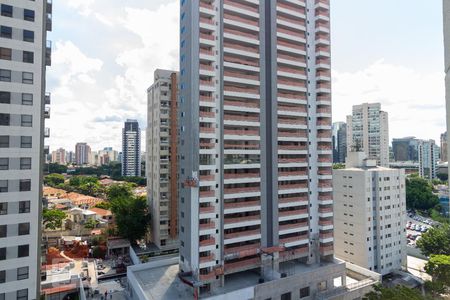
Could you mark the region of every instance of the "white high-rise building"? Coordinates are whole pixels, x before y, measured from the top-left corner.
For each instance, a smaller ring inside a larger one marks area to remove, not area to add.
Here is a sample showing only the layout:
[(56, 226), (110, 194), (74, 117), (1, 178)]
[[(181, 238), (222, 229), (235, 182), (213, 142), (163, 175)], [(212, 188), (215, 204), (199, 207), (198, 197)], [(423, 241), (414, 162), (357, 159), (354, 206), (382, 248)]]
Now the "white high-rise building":
[(178, 80), (178, 73), (174, 71), (163, 70), (157, 69), (154, 74), (154, 84), (147, 90), (148, 102), (148, 114), (146, 146), (147, 144), (146, 172), (148, 195), (148, 201), (151, 213), (152, 225), (152, 230), (151, 239), (154, 244), (161, 249), (178, 248), (179, 244), (178, 239), (178, 160), (177, 149), (178, 145), (177, 118)]
[(431, 180), (437, 178), (437, 167), (439, 159), (439, 150), (434, 140), (419, 140), (418, 143), (419, 172), (420, 177)]
[(66, 150), (62, 148), (60, 148), (52, 152), (52, 155), (51, 153), (52, 158), (51, 160), (53, 164), (54, 163), (55, 163), (63, 165), (67, 163), (66, 152)]
[(75, 147), (75, 163), (80, 166), (91, 163), (90, 162), (91, 156), (91, 147), (86, 143), (77, 143)]
[(141, 134), (138, 121), (137, 120), (127, 119), (122, 130), (122, 176), (141, 176), (141, 151), (140, 153), (141, 145)]
[(341, 259), (385, 275), (406, 266), (406, 234), (405, 230), (406, 222), (405, 174), (403, 169), (392, 169), (376, 166), (376, 160), (367, 160), (364, 152), (348, 152), (346, 169), (333, 170), (334, 208), (335, 243), (335, 255)]
[(376, 160), (379, 166), (388, 167), (389, 165), (389, 137), (388, 114), (387, 112), (381, 111), (381, 103), (365, 103), (363, 104), (353, 106), (352, 115), (347, 116), (347, 151), (360, 150), (366, 153), (367, 157), (370, 159)]
[(32, 1), (0, 0), (0, 169), (0, 299), (40, 299), (41, 233), (42, 187), (42, 175), (44, 155), (44, 137), (49, 137), (49, 129), (45, 128), (44, 119), (50, 117), (50, 96), (45, 93), (46, 79), (46, 66), (51, 65), (51, 46), (46, 40), (47, 30), (51, 30), (52, 1)]

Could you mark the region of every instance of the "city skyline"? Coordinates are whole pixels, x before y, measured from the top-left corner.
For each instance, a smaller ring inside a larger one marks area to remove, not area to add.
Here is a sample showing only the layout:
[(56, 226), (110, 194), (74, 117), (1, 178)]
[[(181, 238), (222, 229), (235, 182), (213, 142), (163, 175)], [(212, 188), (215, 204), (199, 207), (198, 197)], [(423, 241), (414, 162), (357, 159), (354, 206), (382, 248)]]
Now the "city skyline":
[[(70, 0), (55, 4), (55, 20), (59, 25), (49, 37), (54, 40), (53, 68), (49, 74), (49, 89), (53, 94), (52, 118), (49, 123), (53, 130), (50, 141), (51, 151), (60, 147), (71, 149), (74, 141), (85, 141), (95, 149), (99, 149), (108, 144), (119, 150), (121, 143), (121, 124), (128, 118), (137, 118), (144, 130), (146, 115), (146, 89), (153, 81), (153, 73), (156, 68), (178, 69), (178, 1), (154, 1), (150, 4), (143, 4), (135, 0), (122, 1), (123, 5), (116, 5), (119, 1), (107, 5), (108, 9), (99, 9), (105, 1), (84, 1)], [(381, 2), (359, 1), (356, 7), (348, 1), (332, 2), (332, 30), (333, 78), (334, 102), (339, 104), (333, 109), (333, 121), (345, 121), (345, 116), (351, 113), (351, 106), (365, 102), (380, 102), (385, 110), (390, 113), (391, 137), (415, 136), (419, 138), (439, 140), (439, 135), (445, 131), (443, 53), (441, 3), (424, 3), (416, 1)], [(100, 42), (91, 44), (92, 38), (85, 34), (91, 26)], [(383, 13), (383, 23), (376, 22), (374, 18)], [(406, 13), (399, 16), (394, 12), (400, 9)], [(416, 21), (419, 16), (424, 22), (419, 25)], [(165, 24), (164, 31), (159, 30), (161, 22)], [(111, 44), (109, 48), (99, 47), (104, 44)], [(361, 13), (354, 14), (355, 9)]]

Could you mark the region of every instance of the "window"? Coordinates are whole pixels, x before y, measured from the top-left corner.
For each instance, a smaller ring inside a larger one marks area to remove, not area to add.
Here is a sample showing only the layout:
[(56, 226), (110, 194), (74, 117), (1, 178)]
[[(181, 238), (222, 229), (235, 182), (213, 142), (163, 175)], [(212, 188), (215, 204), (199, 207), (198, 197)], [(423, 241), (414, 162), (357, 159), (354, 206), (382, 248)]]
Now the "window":
[(21, 136), (21, 148), (32, 148), (32, 137), (30, 136)]
[(19, 245), (18, 248), (18, 256), (19, 258), (24, 257), (28, 257), (29, 255), (29, 245)]
[(34, 53), (29, 51), (23, 51), (23, 62), (28, 63), (34, 63)]
[(13, 7), (9, 5), (2, 4), (1, 7), (1, 16), (9, 17), (13, 17)]
[(0, 180), (0, 193), (4, 193), (8, 192), (8, 181), (6, 180)]
[(20, 223), (18, 227), (19, 236), (26, 235), (28, 235), (30, 232), (30, 223)]
[(23, 30), (23, 41), (30, 42), (34, 42), (34, 32), (32, 31), (27, 30)]
[(20, 300), (27, 300), (28, 298), (28, 289), (24, 289), (17, 291), (17, 298), (15, 299)]
[(29, 84), (33, 84), (33, 73), (29, 72), (22, 72), (22, 83)]
[(35, 12), (33, 10), (25, 9), (24, 10), (24, 20), (29, 21), (34, 21), (35, 19)]
[(30, 170), (31, 168), (31, 158), (20, 158), (20, 169), (23, 170)]
[(29, 277), (29, 267), (22, 267), (17, 269), (17, 280), (21, 280), (28, 279)]
[(12, 49), (8, 48), (0, 47), (0, 59), (5, 60), (11, 60), (12, 56)]
[(3, 238), (7, 237), (7, 225), (0, 225), (0, 238)]
[(29, 179), (22, 179), (24, 180), (20, 180), (19, 185), (19, 190), (22, 192), (31, 191), (31, 180)]
[(21, 115), (21, 126), (24, 127), (32, 127), (32, 115)]
[(0, 215), (6, 215), (8, 212), (8, 203), (6, 202), (0, 202)]
[(22, 93), (22, 105), (33, 105), (33, 94), (26, 93)]
[(0, 26), (0, 37), (7, 38), (11, 39), (12, 37), (12, 28), (7, 26)]
[(10, 114), (8, 114), (0, 113), (0, 126), (9, 126), (10, 124)]
[(19, 204), (19, 214), (25, 213), (29, 213), (30, 211), (30, 201), (20, 201)]
[(300, 289), (300, 298), (304, 298), (309, 296), (310, 295), (310, 291), (309, 287), (305, 287), (305, 288)]
[(291, 300), (291, 293), (289, 292), (287, 293), (285, 293), (281, 295), (281, 300)]
[(1, 69), (0, 70), (0, 81), (9, 82), (11, 82), (11, 70)]
[(0, 138), (0, 148), (9, 148), (9, 136), (7, 136), (1, 135)]
[(10, 92), (0, 91), (0, 104), (10, 104), (11, 94)]
[(6, 260), (6, 247), (2, 247), (4, 248), (0, 248), (0, 261), (2, 260)]
[(0, 170), (8, 170), (9, 168), (9, 158), (0, 158)]
[(6, 271), (2, 270), (1, 272), (0, 270), (0, 283), (5, 283), (6, 279)]

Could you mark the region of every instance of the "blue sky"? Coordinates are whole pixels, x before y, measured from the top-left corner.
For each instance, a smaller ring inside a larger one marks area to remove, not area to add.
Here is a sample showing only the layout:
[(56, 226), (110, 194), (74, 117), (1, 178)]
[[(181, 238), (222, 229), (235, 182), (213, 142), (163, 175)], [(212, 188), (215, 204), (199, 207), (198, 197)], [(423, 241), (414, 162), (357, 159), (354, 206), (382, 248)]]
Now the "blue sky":
[[(61, 146), (69, 150), (73, 149), (76, 142), (86, 141), (96, 150), (109, 146), (120, 148), (122, 122), (127, 118), (139, 119), (142, 127), (146, 127), (146, 88), (153, 82), (153, 71), (157, 68), (175, 69), (178, 65), (178, 1), (160, 0), (61, 0), (54, 1), (53, 26), (54, 30), (48, 37), (54, 42), (53, 65), (48, 71), (48, 90), (52, 92), (52, 115), (49, 126), (53, 129), (50, 144), (53, 149)], [(445, 130), (444, 86), (441, 0), (331, 0), (332, 14), (333, 113), (334, 121), (342, 121), (351, 111), (351, 106), (364, 102), (381, 102), (383, 109), (390, 113), (390, 137), (414, 136), (438, 140), (440, 133)]]

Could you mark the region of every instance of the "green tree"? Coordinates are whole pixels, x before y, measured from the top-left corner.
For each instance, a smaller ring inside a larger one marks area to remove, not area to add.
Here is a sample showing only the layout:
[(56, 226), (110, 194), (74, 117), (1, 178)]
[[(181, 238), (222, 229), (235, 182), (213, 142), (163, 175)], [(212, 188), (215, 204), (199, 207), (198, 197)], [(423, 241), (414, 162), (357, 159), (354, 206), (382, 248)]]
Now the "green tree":
[(114, 184), (109, 187), (106, 192), (107, 196), (107, 198), (111, 201), (112, 201), (119, 198), (131, 198), (133, 195), (132, 188), (136, 185), (129, 183), (125, 183), (121, 184)]
[(102, 209), (109, 210), (111, 208), (111, 204), (108, 202), (101, 202), (97, 204), (94, 207)]
[(145, 177), (136, 177), (132, 176), (130, 177), (123, 177), (122, 180), (127, 182), (134, 183), (139, 186), (144, 186), (148, 183), (147, 182)]
[(92, 229), (96, 228), (99, 223), (100, 222), (94, 219), (89, 219), (85, 222), (84, 227), (87, 229)]
[(422, 234), (422, 238), (417, 241), (417, 245), (418, 247), (424, 255), (429, 256), (433, 254), (442, 255), (450, 255), (450, 227), (448, 224), (444, 224), (443, 226), (430, 228), (426, 233)]
[(434, 207), (439, 204), (439, 200), (437, 195), (433, 194), (433, 188), (432, 184), (428, 181), (424, 179), (417, 176), (411, 176), (406, 179), (406, 199), (407, 207), (410, 208), (422, 210), (428, 210)]
[(145, 197), (136, 197), (132, 196), (130, 197), (119, 197), (112, 200), (111, 205), (112, 203), (111, 209), (114, 214), (118, 232), (122, 237), (126, 237), (133, 243), (142, 238), (146, 233), (150, 218)]
[(66, 214), (62, 211), (54, 209), (50, 210), (46, 209), (44, 209), (42, 219), (43, 217), (43, 224), (45, 229), (50, 229), (52, 230), (61, 229), (63, 224), (63, 220), (66, 218)]
[(345, 164), (341, 163), (337, 163), (333, 164), (333, 169), (345, 169)]
[[(442, 283), (442, 285), (446, 287), (450, 287), (450, 255), (431, 255), (428, 262), (425, 266), (425, 271), (433, 277), (433, 281), (438, 281), (436, 282)], [(446, 250), (450, 251), (450, 249)]]
[(44, 172), (46, 172), (49, 174), (55, 173), (60, 174), (67, 173), (67, 166), (58, 164), (56, 163), (52, 163), (48, 164), (45, 164), (44, 168)]
[(61, 184), (64, 184), (65, 180), (65, 178), (63, 175), (55, 173), (53, 173), (44, 177), (44, 184), (52, 187), (56, 187)]
[(374, 286), (374, 291), (367, 293), (363, 299), (368, 300), (402, 300), (406, 299), (411, 300), (425, 300), (430, 298), (425, 297), (417, 290), (413, 289), (403, 286), (396, 286), (392, 288), (386, 288), (380, 285)]
[(444, 182), (448, 181), (448, 174), (446, 173), (438, 173), (437, 176), (440, 180)]

